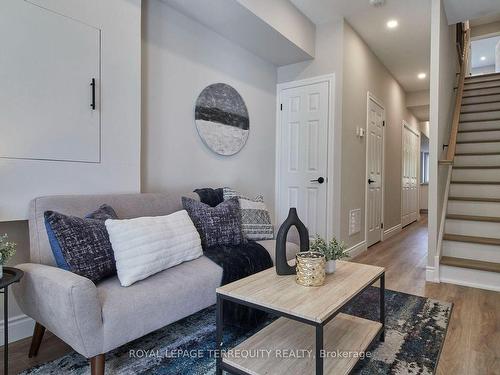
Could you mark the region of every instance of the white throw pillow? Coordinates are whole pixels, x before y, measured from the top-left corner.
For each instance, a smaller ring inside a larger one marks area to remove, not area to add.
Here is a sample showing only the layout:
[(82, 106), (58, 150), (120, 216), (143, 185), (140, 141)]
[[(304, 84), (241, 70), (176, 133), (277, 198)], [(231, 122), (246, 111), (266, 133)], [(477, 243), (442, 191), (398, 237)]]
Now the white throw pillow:
[(107, 219), (105, 223), (114, 252), (118, 277), (122, 286), (127, 286), (154, 274), (184, 262), (198, 258), (203, 254), (199, 235), (187, 212), (183, 210), (166, 216), (152, 217), (142, 217), (133, 219), (121, 220)]

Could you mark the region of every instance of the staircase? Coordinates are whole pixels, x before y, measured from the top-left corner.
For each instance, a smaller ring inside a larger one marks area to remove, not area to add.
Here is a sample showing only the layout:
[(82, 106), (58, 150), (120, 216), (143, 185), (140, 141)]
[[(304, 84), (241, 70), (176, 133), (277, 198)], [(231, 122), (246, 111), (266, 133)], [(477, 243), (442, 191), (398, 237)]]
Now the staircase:
[(440, 281), (465, 285), (500, 291), (500, 73), (465, 78), (455, 155), (453, 164), (441, 253), (440, 270)]

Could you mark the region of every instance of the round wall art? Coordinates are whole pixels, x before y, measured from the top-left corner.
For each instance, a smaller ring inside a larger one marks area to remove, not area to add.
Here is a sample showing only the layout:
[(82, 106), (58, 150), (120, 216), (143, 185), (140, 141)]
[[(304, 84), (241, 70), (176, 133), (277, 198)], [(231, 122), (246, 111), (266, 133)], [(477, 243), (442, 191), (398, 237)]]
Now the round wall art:
[(199, 134), (204, 143), (214, 152), (221, 155), (234, 155), (242, 149), (248, 139), (249, 133), (249, 118), (247, 108), (241, 96), (232, 86), (222, 83), (217, 83), (208, 86), (201, 92), (196, 102), (195, 115), (196, 126)]

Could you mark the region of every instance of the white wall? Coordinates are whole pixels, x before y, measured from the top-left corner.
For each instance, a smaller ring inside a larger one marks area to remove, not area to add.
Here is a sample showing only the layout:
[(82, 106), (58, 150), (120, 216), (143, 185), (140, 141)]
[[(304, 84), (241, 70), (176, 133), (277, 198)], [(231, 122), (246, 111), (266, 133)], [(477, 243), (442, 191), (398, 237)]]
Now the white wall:
[[(278, 82), (280, 83), (304, 79), (329, 74), (335, 74), (335, 88), (334, 92), (335, 98), (333, 129), (329, 130), (334, 132), (334, 142), (332, 156), (329, 160), (333, 165), (334, 176), (340, 176), (341, 172), (342, 132), (342, 97), (343, 77), (342, 73), (343, 39), (343, 34), (344, 22), (342, 18), (325, 24), (317, 25), (316, 29), (315, 56), (314, 60), (278, 67)], [(332, 188), (334, 198), (333, 207), (334, 216), (331, 225), (330, 231), (336, 236), (340, 238), (340, 211), (341, 193), (340, 178), (335, 177), (328, 182), (334, 185)]]
[[(270, 210), (274, 208), (275, 152), (276, 67), (245, 50), (158, 0), (149, 0), (143, 2), (143, 114), (142, 129), (143, 133), (142, 150), (142, 191), (147, 192), (187, 192), (200, 187), (210, 187), (232, 186), (249, 195), (263, 194)], [(194, 120), (194, 106), (198, 95), (206, 86), (218, 82), (223, 82), (231, 85), (239, 91), (246, 103), (250, 119), (250, 135), (246, 146), (236, 155), (229, 157), (217, 156), (204, 145), (197, 133)]]
[(430, 144), (429, 148), (430, 156), (429, 208), (429, 228), (428, 261), (429, 271), (431, 272), (435, 266), (438, 233), (440, 224), (447, 178), (447, 167), (438, 166), (438, 161), (442, 156), (442, 144), (448, 144), (454, 100), (454, 92), (455, 78), (458, 64), (455, 43), (455, 26), (449, 26), (443, 6), (442, 0), (432, 0), (431, 41), (430, 106)]
[(406, 109), (406, 94), (401, 86), (375, 55), (369, 47), (347, 22), (344, 27), (344, 50), (343, 85), (342, 179), (341, 237), (350, 247), (365, 241), (365, 232), (364, 213), (362, 217), (361, 233), (349, 236), (348, 216), (350, 210), (359, 208), (365, 213), (366, 175), (366, 137), (361, 139), (356, 136), (356, 127), (366, 127), (367, 117), (367, 92), (371, 93), (384, 104), (386, 117), (385, 136), (385, 147), (384, 216), (384, 226), (385, 230), (396, 227), (401, 224), (401, 205), (402, 183), (401, 173), (402, 165), (402, 124), (404, 119), (413, 129), (418, 130), (418, 124), (416, 118)]
[(478, 67), (475, 68), (471, 68), (471, 74), (473, 75), (477, 75), (486, 74), (495, 73), (495, 65), (490, 65), (486, 66)]
[[(3, 182), (0, 191), (0, 211), (14, 200), (23, 199), (22, 208), (22, 219), (27, 218), (28, 202), (31, 197), (43, 195), (119, 192), (137, 192), (140, 188), (140, 79), (141, 70), (140, 0), (107, 0), (103, 2), (96, 0), (92, 6), (89, 1), (83, 5), (80, 0), (45, 0), (35, 2), (41, 3), (50, 9), (99, 27), (102, 31), (101, 39), (102, 45), (101, 67), (104, 80), (101, 93), (102, 99), (102, 162), (98, 164), (74, 163), (62, 163), (46, 161), (14, 160), (0, 160), (0, 174)], [(17, 254), (8, 264), (13, 265), (29, 261), (29, 238), (27, 220), (0, 222), (0, 234), (7, 233), (10, 239), (18, 244)], [(9, 315), (11, 320), (18, 323), (11, 326), (10, 339), (15, 341), (24, 333), (29, 333), (30, 321), (20, 320), (23, 316), (11, 293), (9, 301)], [(3, 297), (0, 301), (0, 309), (3, 309)], [(25, 188), (29, 183), (30, 187), (29, 193)], [(0, 344), (4, 338), (1, 333)]]

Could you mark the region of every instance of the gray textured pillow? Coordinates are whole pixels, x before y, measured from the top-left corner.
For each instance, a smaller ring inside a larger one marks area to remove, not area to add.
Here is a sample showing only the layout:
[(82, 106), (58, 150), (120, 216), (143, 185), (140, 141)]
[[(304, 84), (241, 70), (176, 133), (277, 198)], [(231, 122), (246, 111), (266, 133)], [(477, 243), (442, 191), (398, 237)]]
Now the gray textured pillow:
[(235, 190), (224, 186), (223, 191), (224, 201), (236, 197), (239, 201), (241, 214), (242, 228), (243, 233), (247, 239), (256, 241), (274, 239), (274, 230), (269, 212), (264, 202), (263, 196), (259, 195), (252, 199), (242, 195)]
[(188, 213), (200, 235), (203, 248), (220, 245), (236, 246), (246, 242), (242, 232), (241, 221), (241, 217), (238, 199), (234, 198), (221, 203), (215, 207), (211, 207), (208, 205), (190, 198), (182, 197), (182, 203), (184, 208)]
[(114, 255), (107, 231), (104, 222), (107, 219), (118, 219), (115, 212), (109, 205), (103, 205), (99, 209), (83, 218), (65, 215), (54, 211), (45, 211), (44, 217), (50, 231), (49, 236), (52, 234), (55, 238), (66, 263), (69, 271), (88, 278), (94, 282), (97, 282), (109, 276), (116, 274), (116, 269)]

